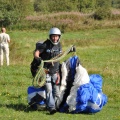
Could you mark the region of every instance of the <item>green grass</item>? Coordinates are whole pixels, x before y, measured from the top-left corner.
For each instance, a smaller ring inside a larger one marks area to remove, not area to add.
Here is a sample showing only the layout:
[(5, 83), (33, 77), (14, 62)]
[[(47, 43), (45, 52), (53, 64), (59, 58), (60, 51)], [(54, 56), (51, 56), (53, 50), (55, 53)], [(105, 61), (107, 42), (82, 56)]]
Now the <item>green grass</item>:
[(9, 33), (11, 38), (10, 49), (10, 65), (8, 68), (4, 62), (4, 66), (0, 67), (0, 119), (3, 120), (41, 120), (39, 119), (48, 120), (80, 120), (78, 119), (85, 120), (120, 120), (120, 115), (119, 110), (120, 112), (120, 81), (119, 83), (120, 75), (120, 29), (102, 29), (98, 30), (83, 31), (73, 32), (67, 32), (62, 35), (61, 41), (63, 46), (63, 50), (66, 50), (69, 45), (75, 44), (77, 49), (77, 54), (79, 57), (83, 66), (87, 69), (88, 73), (90, 74), (94, 73), (102, 75), (103, 79), (103, 91), (108, 97), (108, 102), (99, 113), (93, 114), (74, 114), (57, 113), (54, 115), (49, 115), (47, 111), (32, 111), (29, 107), (27, 103), (27, 90), (28, 86), (32, 85), (32, 76), (30, 72), (30, 63), (33, 58), (33, 51), (35, 47), (35, 43), (39, 40), (45, 40), (48, 36), (48, 32), (36, 31), (10, 31)]

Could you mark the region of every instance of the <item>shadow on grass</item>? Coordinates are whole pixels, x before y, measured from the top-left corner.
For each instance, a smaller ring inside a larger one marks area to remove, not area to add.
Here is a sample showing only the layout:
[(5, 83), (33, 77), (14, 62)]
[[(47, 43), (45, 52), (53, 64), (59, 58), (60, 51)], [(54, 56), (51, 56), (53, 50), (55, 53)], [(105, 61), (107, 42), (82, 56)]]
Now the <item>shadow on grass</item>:
[(13, 109), (17, 111), (29, 112), (30, 111), (35, 111), (35, 109), (31, 108), (31, 106), (30, 105), (26, 105), (21, 103), (22, 104), (8, 104), (6, 105), (2, 104), (4, 105), (0, 104), (0, 107), (7, 107), (9, 109)]
[[(7, 105), (9, 104), (5, 105), (0, 104), (0, 107), (7, 107), (9, 109), (13, 109), (17, 111), (22, 111), (27, 113), (31, 111), (46, 111), (45, 114), (47, 115), (51, 115), (45, 108), (43, 109), (37, 109), (33, 108), (29, 105), (27, 105), (20, 103), (22, 104), (11, 104)], [(90, 114), (83, 112), (79, 113), (75, 113), (65, 112), (64, 113), (65, 114), (83, 114), (88, 115), (92, 115), (95, 113), (88, 113)], [(63, 113), (58, 111), (56, 112)]]
[(17, 111), (25, 111), (23, 112), (35, 111), (28, 105), (27, 105), (20, 103), (22, 104), (11, 104), (7, 105), (7, 108), (11, 108)]
[(40, 111), (47, 115), (50, 115), (46, 108), (42, 109), (44, 108), (40, 109), (36, 109), (30, 106), (31, 105), (26, 105), (22, 103), (18, 104), (5, 104), (7, 105), (3, 104), (0, 104), (0, 109), (2, 107), (6, 107), (8, 109), (14, 109), (14, 110), (28, 113), (31, 111), (31, 112), (34, 111)]

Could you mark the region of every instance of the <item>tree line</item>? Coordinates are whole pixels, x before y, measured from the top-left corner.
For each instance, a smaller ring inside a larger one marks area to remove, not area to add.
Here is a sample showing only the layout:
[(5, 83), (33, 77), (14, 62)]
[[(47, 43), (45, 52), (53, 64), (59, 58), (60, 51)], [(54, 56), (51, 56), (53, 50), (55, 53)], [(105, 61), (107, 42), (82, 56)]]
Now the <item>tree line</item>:
[[(36, 13), (40, 12), (41, 13), (65, 12), (78, 11), (76, 12), (88, 13), (95, 12), (95, 18), (102, 19), (107, 16), (110, 16), (110, 10), (112, 7), (115, 8), (120, 8), (120, 0), (0, 0), (0, 26), (10, 26), (15, 24), (23, 20), (27, 15), (31, 15), (36, 12)], [(106, 15), (101, 15), (101, 13), (104, 14)]]
[(37, 12), (49, 12), (68, 11), (68, 12), (71, 11), (88, 12), (89, 12), (93, 11), (99, 7), (103, 7), (103, 6), (107, 7), (111, 7), (120, 8), (120, 0), (59, 0), (61, 1), (57, 0), (34, 0), (34, 10)]

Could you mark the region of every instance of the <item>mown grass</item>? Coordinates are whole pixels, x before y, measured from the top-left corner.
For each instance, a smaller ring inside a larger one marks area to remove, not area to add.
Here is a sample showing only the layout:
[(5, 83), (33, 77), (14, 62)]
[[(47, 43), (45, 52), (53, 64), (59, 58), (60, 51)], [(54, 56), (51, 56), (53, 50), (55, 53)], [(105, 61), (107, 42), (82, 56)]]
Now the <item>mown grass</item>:
[(63, 50), (66, 50), (69, 45), (75, 44), (77, 49), (77, 54), (79, 57), (83, 66), (87, 69), (89, 74), (100, 74), (103, 78), (103, 91), (108, 97), (108, 102), (104, 108), (99, 113), (93, 114), (73, 114), (57, 113), (54, 115), (49, 115), (47, 111), (35, 111), (31, 110), (27, 103), (27, 90), (28, 86), (32, 85), (32, 77), (30, 71), (30, 63), (33, 58), (33, 51), (35, 47), (35, 43), (39, 40), (44, 41), (48, 36), (48, 32), (44, 31), (10, 31), (9, 33), (11, 37), (10, 50), (10, 65), (8, 68), (4, 63), (4, 67), (0, 67), (0, 119), (7, 120), (37, 120), (41, 119), (46, 120), (76, 120), (80, 119), (85, 120), (96, 120), (94, 119), (101, 120), (120, 120), (120, 95), (119, 97), (120, 89), (120, 81), (119, 83), (120, 75), (120, 58), (119, 54), (120, 48), (120, 28), (115, 29), (109, 29), (91, 30), (87, 31), (69, 32), (62, 34), (61, 42), (63, 46)]

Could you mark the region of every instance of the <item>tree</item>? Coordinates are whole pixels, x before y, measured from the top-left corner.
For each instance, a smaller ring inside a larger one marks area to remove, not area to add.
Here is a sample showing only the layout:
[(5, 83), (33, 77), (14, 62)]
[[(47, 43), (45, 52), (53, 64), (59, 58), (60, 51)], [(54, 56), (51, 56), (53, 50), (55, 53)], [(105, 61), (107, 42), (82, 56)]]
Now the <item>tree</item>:
[(33, 5), (30, 3), (30, 0), (1, 0), (0, 3), (0, 10), (1, 8), (0, 17), (0, 25), (3, 26), (13, 26), (11, 25), (15, 24), (22, 19), (28, 14), (30, 10), (29, 8), (33, 8), (29, 6)]
[(116, 8), (120, 8), (120, 0), (112, 0), (112, 7)]
[(111, 0), (96, 0), (96, 10), (94, 14), (94, 18), (99, 20), (106, 19), (110, 18), (111, 16), (111, 9), (110, 11), (111, 4)]
[(47, 0), (42, 1), (44, 0), (35, 0), (34, 3), (34, 10), (37, 12), (48, 12), (49, 10), (49, 6)]
[(97, 7), (101, 7), (104, 8), (102, 7), (110, 8), (111, 6), (111, 0), (96, 0), (96, 7), (99, 8)]
[(65, 12), (70, 11), (77, 10), (77, 0), (43, 0), (45, 1), (41, 0), (35, 0), (34, 5), (34, 10), (37, 12), (60, 12), (67, 11)]
[(89, 12), (90, 10), (90, 12), (94, 10), (95, 9), (96, 1), (97, 0), (78, 0), (78, 10), (81, 12)]

